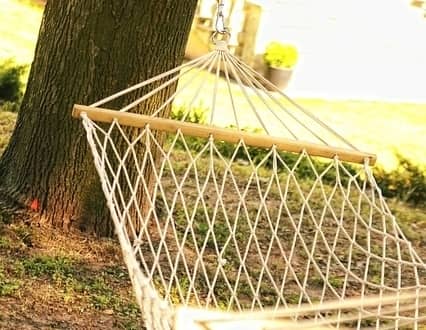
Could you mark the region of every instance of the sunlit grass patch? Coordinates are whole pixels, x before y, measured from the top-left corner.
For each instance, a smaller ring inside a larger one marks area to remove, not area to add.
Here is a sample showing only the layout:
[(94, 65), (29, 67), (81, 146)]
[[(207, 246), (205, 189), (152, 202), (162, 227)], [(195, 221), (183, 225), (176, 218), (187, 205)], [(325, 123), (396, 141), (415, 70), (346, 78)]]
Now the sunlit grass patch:
[(423, 149), (426, 144), (426, 104), (388, 102), (384, 101), (367, 101), (341, 100), (337, 101), (314, 99), (299, 99), (300, 104), (312, 111), (325, 122), (329, 124), (360, 149), (378, 154), (378, 164), (383, 166), (388, 170), (394, 168), (398, 165), (397, 153), (419, 165), (426, 164), (426, 154)]
[(7, 279), (1, 272), (0, 275), (0, 296), (8, 296), (12, 295), (17, 291), (18, 291), (21, 285), (21, 282), (13, 279)]
[(0, 56), (0, 60), (7, 58), (16, 58), (17, 62), (21, 64), (27, 64), (31, 62), (34, 54), (34, 50), (37, 39), (39, 26), (41, 21), (42, 13), (42, 7), (29, 5), (29, 2), (23, 2), (15, 0), (0, 0)]
[(59, 278), (64, 277), (71, 276), (75, 267), (74, 262), (67, 257), (61, 256), (57, 256), (53, 257), (49, 256), (39, 256), (31, 258), (25, 259), (23, 262), (23, 266), (26, 274), (32, 277), (47, 276), (55, 278)]
[[(426, 164), (426, 154), (423, 149), (426, 142), (426, 104), (387, 102), (389, 101), (331, 100), (300, 98), (295, 101), (333, 129), (362, 151), (378, 154), (378, 164), (390, 170), (398, 166), (398, 158), (394, 155), (399, 154), (417, 164)], [(182, 91), (176, 101), (180, 105), (190, 105), (210, 111), (213, 105), (211, 91), (217, 88), (217, 97), (215, 101), (215, 108), (214, 123), (224, 126), (235, 125), (235, 121), (229, 103), (229, 93), (233, 94), (233, 102), (239, 118), (239, 123), (241, 127), (259, 128), (252, 125), (260, 125), (254, 114), (253, 109), (257, 111), (271, 130), (271, 135), (279, 136), (283, 127), (271, 125), (277, 122), (272, 112), (268, 110), (261, 98), (257, 97), (255, 91), (232, 82), (228, 87), (225, 79), (219, 79), (216, 87), (215, 74), (202, 73), (183, 75), (180, 81)], [(300, 113), (288, 100), (278, 95), (274, 96), (285, 106), (298, 117)], [(297, 133), (300, 140), (314, 142), (308, 132), (302, 131)], [(194, 102), (192, 102), (198, 84), (203, 84), (203, 88), (198, 93)], [(336, 142), (327, 140), (328, 143), (334, 144)], [(205, 118), (210, 118), (209, 112)], [(319, 130), (318, 135), (324, 135)], [(298, 129), (292, 125), (291, 129)], [(276, 110), (277, 115), (282, 116)], [(250, 102), (246, 101), (248, 96)]]

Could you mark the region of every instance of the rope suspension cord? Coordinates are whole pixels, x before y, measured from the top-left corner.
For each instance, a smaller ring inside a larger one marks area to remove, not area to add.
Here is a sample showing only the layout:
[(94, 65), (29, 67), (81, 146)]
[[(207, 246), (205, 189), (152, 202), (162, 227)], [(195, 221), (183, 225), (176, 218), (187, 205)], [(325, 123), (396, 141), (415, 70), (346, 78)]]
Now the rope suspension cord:
[[(255, 140), (254, 146), (269, 147), (274, 144), (284, 151), (299, 152), (306, 150), (313, 155), (329, 158), (338, 156), (341, 160), (363, 164), (368, 157), (370, 165), (374, 165), (376, 158), (373, 154), (362, 152), (306, 109), (294, 105), (293, 101), (288, 104), (283, 104), (285, 95), (281, 93), (277, 95), (266, 89), (263, 82), (254, 71), (241, 62), (227, 50), (226, 40), (219, 40), (219, 35), (226, 38), (229, 34), (226, 28), (215, 32), (214, 41), (217, 50), (150, 79), (92, 104), (90, 111), (86, 112), (91, 116), (99, 109), (96, 119), (110, 122), (111, 116), (104, 117), (106, 112), (98, 107), (126, 94), (166, 78), (169, 78), (147, 93), (119, 110), (121, 112), (129, 112), (134, 108), (158, 94), (165, 88), (179, 81), (176, 91), (159, 107), (154, 111), (151, 117), (158, 117), (164, 108), (173, 103), (189, 91), (195, 91), (191, 97), (181, 121), (186, 120), (192, 108), (201, 98), (208, 80), (206, 74), (211, 74), (214, 78), (210, 114), (210, 128), (206, 128), (212, 133), (217, 133), (220, 129), (216, 127), (215, 119), (224, 116), (216, 114), (219, 104), (217, 99), (218, 89), (224, 89), (229, 98), (229, 106), (232, 110), (233, 124), (239, 131), (229, 130), (224, 134), (214, 134), (213, 136), (232, 143), (247, 135), (243, 130), (242, 117), (246, 117), (239, 109), (233, 94), (236, 87), (244, 94), (245, 106), (252, 112), (254, 120), (271, 138), (261, 136), (257, 138), (245, 140), (250, 145)], [(145, 122), (143, 116), (133, 114), (134, 120), (125, 122), (129, 125), (135, 125), (139, 126)], [(195, 129), (184, 132), (197, 137), (204, 137), (204, 133), (200, 136), (199, 130)], [(264, 111), (268, 112), (275, 120), (266, 123)], [(188, 124), (176, 123), (172, 126), (178, 129), (183, 125), (188, 126)], [(74, 111), (77, 117), (82, 109), (78, 105)], [(315, 143), (305, 142), (309, 136), (314, 137)], [(113, 117), (120, 121), (125, 117), (117, 114)], [(342, 146), (334, 147), (334, 143), (340, 141)], [(193, 87), (198, 81), (197, 76), (202, 80), (195, 88)], [(322, 129), (316, 131), (309, 126), (314, 126)], [(275, 135), (278, 131), (284, 138), (280, 140), (280, 135)], [(218, 14), (218, 19), (223, 18), (223, 14)], [(295, 140), (296, 149), (291, 140)], [(222, 81), (224, 75), (225, 85)], [(329, 141), (330, 136), (334, 139)], [(281, 114), (282, 110), (286, 115)]]

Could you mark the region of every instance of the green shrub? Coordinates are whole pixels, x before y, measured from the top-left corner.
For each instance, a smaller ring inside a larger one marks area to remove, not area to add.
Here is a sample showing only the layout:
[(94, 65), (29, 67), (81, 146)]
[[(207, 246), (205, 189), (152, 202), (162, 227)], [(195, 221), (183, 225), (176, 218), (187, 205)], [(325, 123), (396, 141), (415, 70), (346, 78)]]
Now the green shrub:
[(394, 198), (417, 205), (426, 206), (426, 169), (416, 165), (411, 161), (398, 154), (399, 165), (396, 169), (390, 172), (386, 172), (383, 168), (377, 168), (375, 171), (375, 176), (378, 184), (381, 189), (384, 196), (387, 197)]
[(171, 119), (180, 121), (184, 120), (184, 121), (193, 123), (204, 124), (207, 122), (206, 118), (206, 114), (207, 110), (201, 106), (192, 108), (188, 110), (187, 106), (183, 105), (179, 106), (176, 106), (172, 108), (171, 115)]
[(290, 68), (294, 67), (298, 60), (298, 53), (297, 49), (293, 46), (288, 44), (283, 44), (279, 42), (271, 42), (266, 48), (263, 58), (266, 65), (276, 68)]
[[(199, 124), (207, 124), (206, 114), (207, 110), (201, 106), (189, 109), (184, 105), (172, 107), (170, 118), (174, 120), (182, 121)], [(190, 150), (194, 152), (198, 152), (204, 147), (205, 143), (205, 139), (201, 138), (193, 137), (187, 137), (185, 140), (186, 144)], [(175, 147), (183, 150), (186, 148), (182, 140), (178, 139), (176, 142)], [(168, 137), (169, 142), (173, 141), (176, 135), (171, 133)]]
[(10, 102), (15, 103), (19, 103), (22, 97), (22, 91), (23, 85), (21, 79), (22, 74), (25, 72), (26, 66), (18, 65), (12, 60), (10, 59), (0, 63), (0, 103)]

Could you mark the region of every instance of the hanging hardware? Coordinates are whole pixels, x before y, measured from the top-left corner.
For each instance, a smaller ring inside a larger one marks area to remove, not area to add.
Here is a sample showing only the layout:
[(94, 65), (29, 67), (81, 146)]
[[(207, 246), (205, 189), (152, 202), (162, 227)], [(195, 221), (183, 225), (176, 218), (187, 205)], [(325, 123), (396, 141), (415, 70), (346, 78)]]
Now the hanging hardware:
[(227, 28), (225, 26), (224, 7), (225, 6), (223, 0), (218, 0), (217, 3), (217, 12), (215, 28), (217, 33), (224, 34), (228, 34), (229, 32)]

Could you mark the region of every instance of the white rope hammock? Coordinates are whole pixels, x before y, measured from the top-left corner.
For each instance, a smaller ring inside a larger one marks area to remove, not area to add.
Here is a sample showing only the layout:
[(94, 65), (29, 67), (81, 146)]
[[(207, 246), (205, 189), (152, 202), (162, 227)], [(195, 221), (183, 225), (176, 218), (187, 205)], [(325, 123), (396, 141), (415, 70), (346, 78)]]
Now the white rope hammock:
[[(224, 41), (216, 41), (215, 49), (206, 55), (88, 106), (75, 105), (73, 114), (82, 120), (137, 298), (148, 329), (169, 329), (173, 324), (173, 316), (177, 305), (233, 311), (273, 311), (308, 328), (307, 318), (311, 325), (362, 328), (397, 328), (406, 324), (417, 329), (424, 320), (424, 297), (426, 266), (402, 232), (381, 194), (369, 167), (376, 161), (374, 155), (360, 151), (310, 112), (293, 101), (228, 51)], [(201, 106), (208, 109), (208, 123), (187, 123), (194, 115), (194, 109)], [(172, 107), (181, 110), (180, 120), (163, 119)], [(350, 297), (359, 297), (349, 316), (345, 303)], [(129, 104), (118, 110), (109, 110), (116, 100), (124, 100)], [(322, 306), (336, 300), (338, 305), (325, 311)], [(411, 296), (410, 307), (406, 309), (403, 297)], [(244, 127), (261, 128), (253, 134)], [(385, 298), (393, 294), (392, 306)], [(367, 303), (372, 296), (376, 299), (373, 305)], [(310, 313), (306, 319), (306, 307)]]

